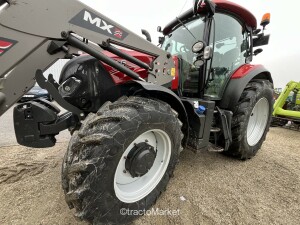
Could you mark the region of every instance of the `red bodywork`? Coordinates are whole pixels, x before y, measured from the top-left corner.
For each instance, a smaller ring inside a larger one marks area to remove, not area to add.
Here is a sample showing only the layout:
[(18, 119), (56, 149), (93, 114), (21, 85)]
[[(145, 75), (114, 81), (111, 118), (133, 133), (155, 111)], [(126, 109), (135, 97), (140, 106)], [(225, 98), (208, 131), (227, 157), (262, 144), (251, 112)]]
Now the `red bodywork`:
[(221, 10), (219, 9), (225, 10), (231, 12), (235, 14), (244, 20), (247, 25), (255, 29), (257, 28), (257, 21), (254, 15), (249, 11), (243, 7), (235, 3), (225, 0), (213, 0), (213, 1), (217, 6), (216, 10)]
[[(103, 54), (119, 62), (138, 74), (142, 78), (147, 78), (148, 74), (147, 70), (144, 69), (126, 60), (107, 51), (104, 51)], [(116, 84), (121, 84), (133, 79), (119, 71), (112, 67), (106, 64), (104, 64), (105, 69), (110, 73), (113, 80)], [(128, 50), (124, 50), (122, 49), (121, 51), (136, 58), (145, 63), (149, 65), (153, 61), (153, 57), (136, 51)]]
[[(134, 64), (126, 60), (107, 51), (103, 51), (103, 54), (115, 60), (124, 65), (135, 72), (141, 77), (145, 79), (147, 78), (148, 74), (147, 70), (141, 68)], [(110, 73), (113, 80), (117, 85), (120, 84), (125, 83), (133, 78), (128, 77), (130, 76), (125, 75), (121, 72), (106, 64), (104, 64), (105, 69)], [(132, 56), (149, 65), (151, 64), (151, 63), (154, 59), (154, 57), (135, 51), (122, 49), (121, 51)], [(179, 72), (177, 68), (179, 67), (179, 64), (177, 56), (173, 56), (175, 66), (176, 70), (175, 76), (172, 82), (172, 89), (175, 90), (178, 88), (179, 82)]]
[(236, 70), (231, 77), (231, 79), (239, 79), (244, 77), (252, 71), (263, 67), (263, 66), (259, 64), (257, 65), (247, 64), (245, 64), (243, 65)]
[(173, 90), (177, 90), (179, 86), (179, 68), (178, 70), (179, 66), (179, 60), (177, 56), (173, 56), (174, 64), (175, 64), (175, 68), (176, 70), (174, 80), (173, 78), (171, 89)]

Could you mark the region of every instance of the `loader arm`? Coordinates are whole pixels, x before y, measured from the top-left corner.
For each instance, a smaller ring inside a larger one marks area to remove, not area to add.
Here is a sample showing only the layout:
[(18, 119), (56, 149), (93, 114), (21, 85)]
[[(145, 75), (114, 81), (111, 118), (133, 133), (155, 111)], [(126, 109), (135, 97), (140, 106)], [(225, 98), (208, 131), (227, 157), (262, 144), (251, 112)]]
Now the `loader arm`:
[(93, 56), (106, 63), (111, 62), (113, 66), (128, 75), (125, 69), (106, 58), (102, 58), (101, 52), (106, 48), (110, 48), (112, 44), (135, 50), (153, 56), (154, 60), (148, 69), (148, 82), (163, 85), (169, 84), (173, 80), (172, 74), (174, 63), (172, 57), (166, 52), (100, 13), (82, 3), (77, 0), (68, 1), (62, 0), (9, 0), (0, 2), (0, 43), (11, 43), (9, 47), (0, 49), (0, 116), (10, 107), (25, 93), (35, 84), (35, 73), (37, 69), (45, 70), (50, 65), (58, 59), (65, 57), (66, 53), (60, 51), (55, 54), (50, 54), (46, 51), (53, 40), (66, 41), (66, 45), (69, 49), (68, 55), (84, 51), (88, 53), (93, 52)]
[(295, 81), (290, 81), (286, 86), (286, 87), (282, 93), (280, 95), (276, 101), (274, 105), (273, 117), (274, 116), (282, 116), (294, 118), (300, 118), (300, 112), (296, 111), (282, 109), (285, 104), (286, 100), (291, 92), (295, 90), (299, 91), (300, 89), (300, 83), (294, 82)]

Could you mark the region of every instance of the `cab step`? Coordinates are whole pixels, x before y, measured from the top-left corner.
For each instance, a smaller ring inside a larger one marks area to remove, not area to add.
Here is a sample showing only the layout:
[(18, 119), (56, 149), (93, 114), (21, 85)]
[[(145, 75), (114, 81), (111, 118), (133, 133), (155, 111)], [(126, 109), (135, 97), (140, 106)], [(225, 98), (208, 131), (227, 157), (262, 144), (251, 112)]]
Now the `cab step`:
[(209, 143), (208, 150), (210, 152), (223, 152), (224, 150), (224, 148), (223, 148), (211, 143)]

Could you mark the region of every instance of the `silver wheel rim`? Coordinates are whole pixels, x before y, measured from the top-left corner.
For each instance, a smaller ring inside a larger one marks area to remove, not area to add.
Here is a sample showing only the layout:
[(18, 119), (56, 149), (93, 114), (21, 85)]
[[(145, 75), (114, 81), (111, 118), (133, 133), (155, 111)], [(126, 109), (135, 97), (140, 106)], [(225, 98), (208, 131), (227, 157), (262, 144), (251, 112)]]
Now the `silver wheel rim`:
[(255, 105), (250, 115), (250, 116), (247, 128), (247, 141), (250, 146), (255, 146), (261, 139), (265, 131), (268, 120), (269, 114), (269, 103), (267, 99), (265, 98), (261, 98)]
[[(127, 203), (132, 203), (138, 201), (142, 199), (151, 193), (155, 188), (161, 180), (165, 173), (169, 164), (171, 156), (171, 142), (169, 137), (166, 132), (158, 129), (153, 129), (155, 130), (150, 130), (142, 134), (133, 141), (124, 152), (118, 164), (117, 169), (115, 173), (114, 180), (114, 190), (116, 195), (120, 201)], [(135, 143), (145, 142), (146, 140), (149, 145), (153, 146), (157, 153), (154, 163), (150, 170), (144, 176), (140, 177), (132, 178), (129, 172), (124, 173), (125, 171), (125, 165), (126, 157), (133, 147)]]

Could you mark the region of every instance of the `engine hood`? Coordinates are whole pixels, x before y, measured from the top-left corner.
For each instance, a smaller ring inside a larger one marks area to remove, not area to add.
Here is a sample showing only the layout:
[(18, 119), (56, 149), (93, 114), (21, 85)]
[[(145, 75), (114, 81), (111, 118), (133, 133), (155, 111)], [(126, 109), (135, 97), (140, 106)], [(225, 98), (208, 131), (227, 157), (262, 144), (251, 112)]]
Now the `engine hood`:
[[(102, 53), (111, 58), (117, 61), (138, 74), (143, 78), (146, 79), (148, 75), (147, 70), (144, 69), (134, 64), (129, 61), (122, 58), (108, 51), (103, 51)], [(121, 72), (110, 66), (104, 63), (103, 64), (107, 71), (111, 74), (112, 78), (116, 84), (124, 83), (125, 82), (129, 80), (131, 80), (132, 79)], [(154, 57), (146, 54), (131, 50), (123, 49), (119, 49), (123, 52), (138, 59), (143, 62), (151, 66), (151, 62), (153, 61)]]

